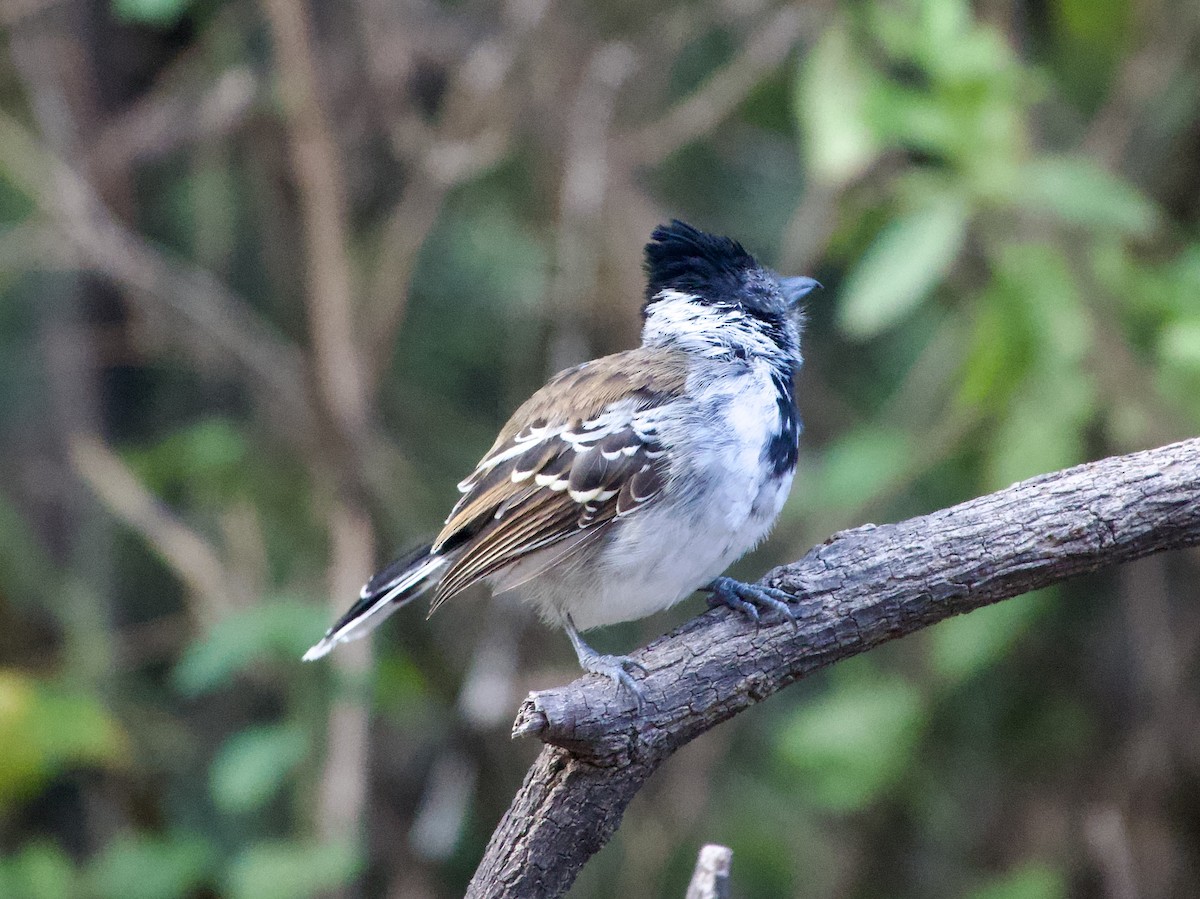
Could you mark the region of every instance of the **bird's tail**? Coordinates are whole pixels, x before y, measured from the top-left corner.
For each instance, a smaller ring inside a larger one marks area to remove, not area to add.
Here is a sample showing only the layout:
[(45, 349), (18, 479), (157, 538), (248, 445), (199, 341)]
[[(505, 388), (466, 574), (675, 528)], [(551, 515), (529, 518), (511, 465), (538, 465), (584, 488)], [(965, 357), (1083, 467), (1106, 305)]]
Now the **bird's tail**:
[(370, 579), (362, 589), (359, 600), (328, 631), (322, 639), (304, 654), (303, 659), (308, 662), (321, 658), (341, 643), (360, 638), (376, 628), (392, 613), (436, 584), (447, 559), (438, 555), (431, 555), (431, 545), (425, 544), (392, 563)]

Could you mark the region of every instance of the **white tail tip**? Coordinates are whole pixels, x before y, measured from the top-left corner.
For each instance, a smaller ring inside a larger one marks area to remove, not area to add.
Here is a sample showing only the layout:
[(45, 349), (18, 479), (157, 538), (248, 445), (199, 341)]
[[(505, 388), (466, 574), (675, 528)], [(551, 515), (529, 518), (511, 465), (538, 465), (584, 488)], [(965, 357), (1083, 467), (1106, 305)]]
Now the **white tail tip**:
[(306, 662), (316, 661), (329, 653), (335, 646), (337, 641), (325, 637), (312, 647), (303, 655), (302, 660)]

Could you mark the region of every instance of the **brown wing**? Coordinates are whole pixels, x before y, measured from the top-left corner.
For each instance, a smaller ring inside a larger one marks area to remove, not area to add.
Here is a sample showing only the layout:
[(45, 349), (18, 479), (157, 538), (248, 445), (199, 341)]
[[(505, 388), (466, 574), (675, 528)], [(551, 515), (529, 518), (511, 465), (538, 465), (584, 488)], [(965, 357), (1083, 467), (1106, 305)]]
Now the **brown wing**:
[(655, 412), (679, 397), (686, 371), (676, 354), (636, 349), (561, 372), (517, 411), (471, 476), (460, 485), (463, 495), (434, 544), (434, 552), (463, 549), (442, 577), (433, 605), (538, 550), (571, 539), (584, 539), (603, 530), (608, 523), (639, 508), (659, 493), (666, 475), (666, 458), (654, 424)]

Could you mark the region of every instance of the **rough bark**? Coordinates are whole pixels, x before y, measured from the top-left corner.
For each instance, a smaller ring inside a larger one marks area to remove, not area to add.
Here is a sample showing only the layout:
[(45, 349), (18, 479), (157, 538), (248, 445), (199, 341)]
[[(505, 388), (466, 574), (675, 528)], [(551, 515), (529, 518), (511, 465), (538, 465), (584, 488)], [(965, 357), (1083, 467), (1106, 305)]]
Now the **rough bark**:
[(582, 866), (613, 834), (629, 801), (659, 765), (685, 743), (810, 672), (955, 615), (1079, 575), (1161, 551), (1200, 544), (1200, 438), (1156, 449), (1107, 459), (1039, 477), (938, 512), (890, 525), (868, 525), (838, 534), (797, 561), (771, 571), (763, 581), (797, 596), (798, 622), (766, 621), (758, 626), (724, 609), (707, 612), (633, 655), (650, 671), (644, 678), (645, 702), (638, 710), (606, 680), (588, 675), (562, 688), (530, 694), (519, 712), (513, 735), (535, 735), (547, 743), (492, 838), (466, 894), (470, 897), (550, 897), (564, 894)]

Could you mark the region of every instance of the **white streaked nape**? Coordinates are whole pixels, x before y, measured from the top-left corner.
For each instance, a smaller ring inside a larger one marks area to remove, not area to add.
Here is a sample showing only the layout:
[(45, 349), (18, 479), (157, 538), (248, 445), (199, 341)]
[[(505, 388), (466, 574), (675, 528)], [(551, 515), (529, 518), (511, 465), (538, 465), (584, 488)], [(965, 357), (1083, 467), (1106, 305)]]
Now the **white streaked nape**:
[(710, 356), (724, 355), (735, 347), (769, 358), (780, 355), (780, 347), (763, 329), (741, 310), (730, 305), (718, 306), (707, 302), (695, 295), (665, 287), (647, 307), (642, 336), (644, 346), (677, 347)]

